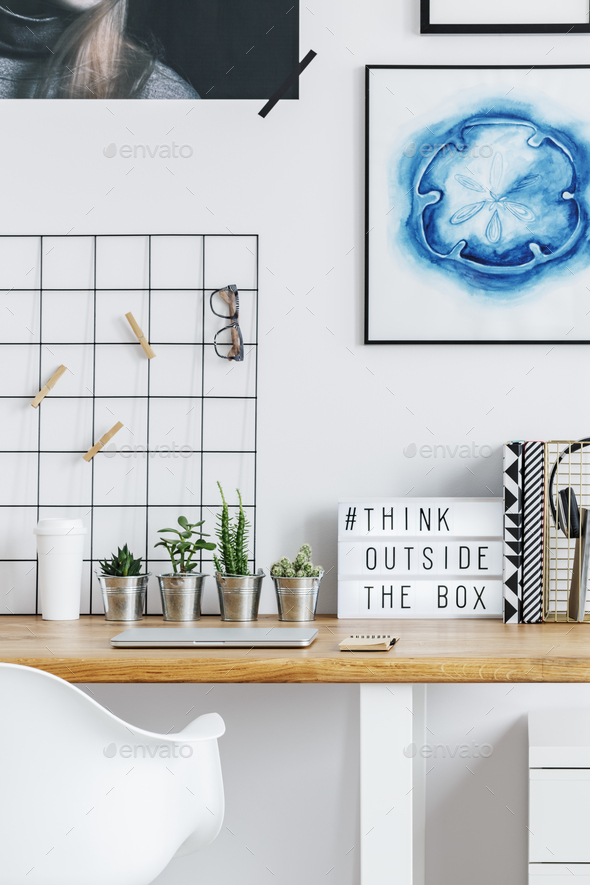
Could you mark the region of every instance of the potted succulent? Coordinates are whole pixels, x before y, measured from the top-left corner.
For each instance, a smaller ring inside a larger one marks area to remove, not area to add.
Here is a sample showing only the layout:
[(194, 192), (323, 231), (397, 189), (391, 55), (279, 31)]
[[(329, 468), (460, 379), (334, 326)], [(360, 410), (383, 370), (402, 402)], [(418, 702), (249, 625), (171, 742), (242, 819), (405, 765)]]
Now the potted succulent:
[[(160, 535), (165, 534), (154, 547), (164, 546), (170, 557), (174, 572), (158, 575), (164, 619), (177, 621), (196, 620), (201, 617), (201, 602), (203, 585), (206, 574), (197, 571), (199, 563), (193, 559), (200, 550), (210, 551), (216, 549), (216, 544), (202, 539), (208, 535), (198, 529), (204, 524), (204, 520), (191, 525), (185, 516), (180, 516), (177, 521), (180, 528), (166, 528), (159, 530)], [(172, 535), (177, 537), (166, 537)]]
[(271, 567), (271, 575), (275, 585), (279, 615), (279, 620), (288, 621), (304, 621), (315, 620), (319, 590), (324, 571), (320, 566), (315, 566), (312, 562), (312, 550), (310, 544), (303, 544), (292, 562), (285, 557), (274, 563)]
[(249, 526), (242, 504), (242, 498), (238, 489), (239, 508), (236, 517), (230, 517), (227, 503), (221, 485), (217, 482), (223, 503), (221, 512), (218, 516), (218, 526), (216, 530), (219, 556), (214, 555), (216, 570), (216, 578), (222, 621), (242, 621), (257, 620), (264, 571), (259, 569), (256, 575), (250, 575), (248, 567), (248, 534)]
[(141, 558), (135, 559), (125, 543), (124, 548), (118, 548), (117, 554), (112, 554), (110, 561), (104, 560), (99, 562), (101, 572), (95, 571), (100, 585), (104, 604), (105, 619), (109, 621), (133, 621), (142, 619), (145, 606), (148, 580), (151, 573), (140, 574), (142, 562)]

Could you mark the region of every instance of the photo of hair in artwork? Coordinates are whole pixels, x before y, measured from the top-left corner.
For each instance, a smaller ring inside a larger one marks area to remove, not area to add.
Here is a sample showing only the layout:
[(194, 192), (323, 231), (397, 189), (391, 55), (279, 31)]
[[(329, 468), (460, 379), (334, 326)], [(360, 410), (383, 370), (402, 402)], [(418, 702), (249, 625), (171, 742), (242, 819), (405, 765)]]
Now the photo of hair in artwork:
[[(299, 2), (295, 0), (0, 0), (0, 98), (63, 99), (268, 99), (299, 62)], [(296, 85), (285, 97), (298, 98)]]

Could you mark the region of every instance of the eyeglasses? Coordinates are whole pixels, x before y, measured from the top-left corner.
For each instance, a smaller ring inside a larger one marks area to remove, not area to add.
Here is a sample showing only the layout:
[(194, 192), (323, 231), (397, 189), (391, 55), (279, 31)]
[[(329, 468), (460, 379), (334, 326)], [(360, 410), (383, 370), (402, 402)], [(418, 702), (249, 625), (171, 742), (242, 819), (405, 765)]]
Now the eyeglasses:
[[(218, 357), (229, 360), (244, 361), (244, 348), (242, 335), (239, 323), (239, 295), (237, 286), (232, 284), (223, 289), (215, 290), (210, 297), (210, 306), (213, 313), (217, 316), (231, 321), (229, 325), (225, 326), (216, 333), (213, 342), (216, 353)], [(229, 314), (217, 312), (213, 305), (213, 299), (217, 294), (228, 306)], [(231, 343), (218, 342), (218, 337), (229, 329), (231, 336)]]

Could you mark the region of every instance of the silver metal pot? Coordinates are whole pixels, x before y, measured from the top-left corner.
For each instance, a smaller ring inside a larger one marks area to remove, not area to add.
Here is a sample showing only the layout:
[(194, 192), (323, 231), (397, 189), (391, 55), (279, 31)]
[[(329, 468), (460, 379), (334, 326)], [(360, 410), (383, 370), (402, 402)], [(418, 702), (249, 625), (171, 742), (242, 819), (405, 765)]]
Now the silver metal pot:
[(276, 593), (280, 621), (306, 621), (315, 620), (320, 584), (324, 573), (322, 569), (318, 577), (296, 577), (292, 578), (278, 577), (273, 577)]
[(104, 575), (95, 570), (101, 589), (105, 614), (105, 620), (110, 621), (136, 621), (142, 619), (145, 608), (148, 580), (151, 573), (130, 577), (119, 577)]
[(203, 573), (191, 573), (189, 574), (170, 574), (158, 575), (164, 620), (179, 621), (198, 620), (201, 616), (201, 605), (203, 585), (207, 575)]
[(243, 576), (223, 575), (216, 572), (216, 579), (220, 605), (221, 619), (225, 621), (244, 621), (257, 620), (262, 582), (265, 576), (264, 570), (260, 569), (255, 576)]

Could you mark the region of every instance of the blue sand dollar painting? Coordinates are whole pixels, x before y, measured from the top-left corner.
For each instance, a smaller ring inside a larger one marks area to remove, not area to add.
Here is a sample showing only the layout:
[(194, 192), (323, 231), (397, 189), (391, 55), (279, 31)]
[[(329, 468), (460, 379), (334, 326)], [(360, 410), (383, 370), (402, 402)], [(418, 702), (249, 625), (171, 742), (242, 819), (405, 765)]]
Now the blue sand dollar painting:
[(460, 122), (449, 128), (426, 163), (423, 150), (412, 167), (412, 204), (406, 227), (408, 238), (417, 252), (426, 262), (453, 274), (459, 282), (496, 293), (520, 292), (531, 279), (538, 279), (547, 267), (572, 257), (583, 242), (587, 219), (578, 199), (580, 171), (576, 167), (572, 140), (569, 134), (541, 128), (532, 121), (511, 116), (475, 117)]
[(590, 65), (555, 66), (377, 65), (367, 67), (367, 139), (366, 166), (365, 343), (476, 342), (590, 342)]

